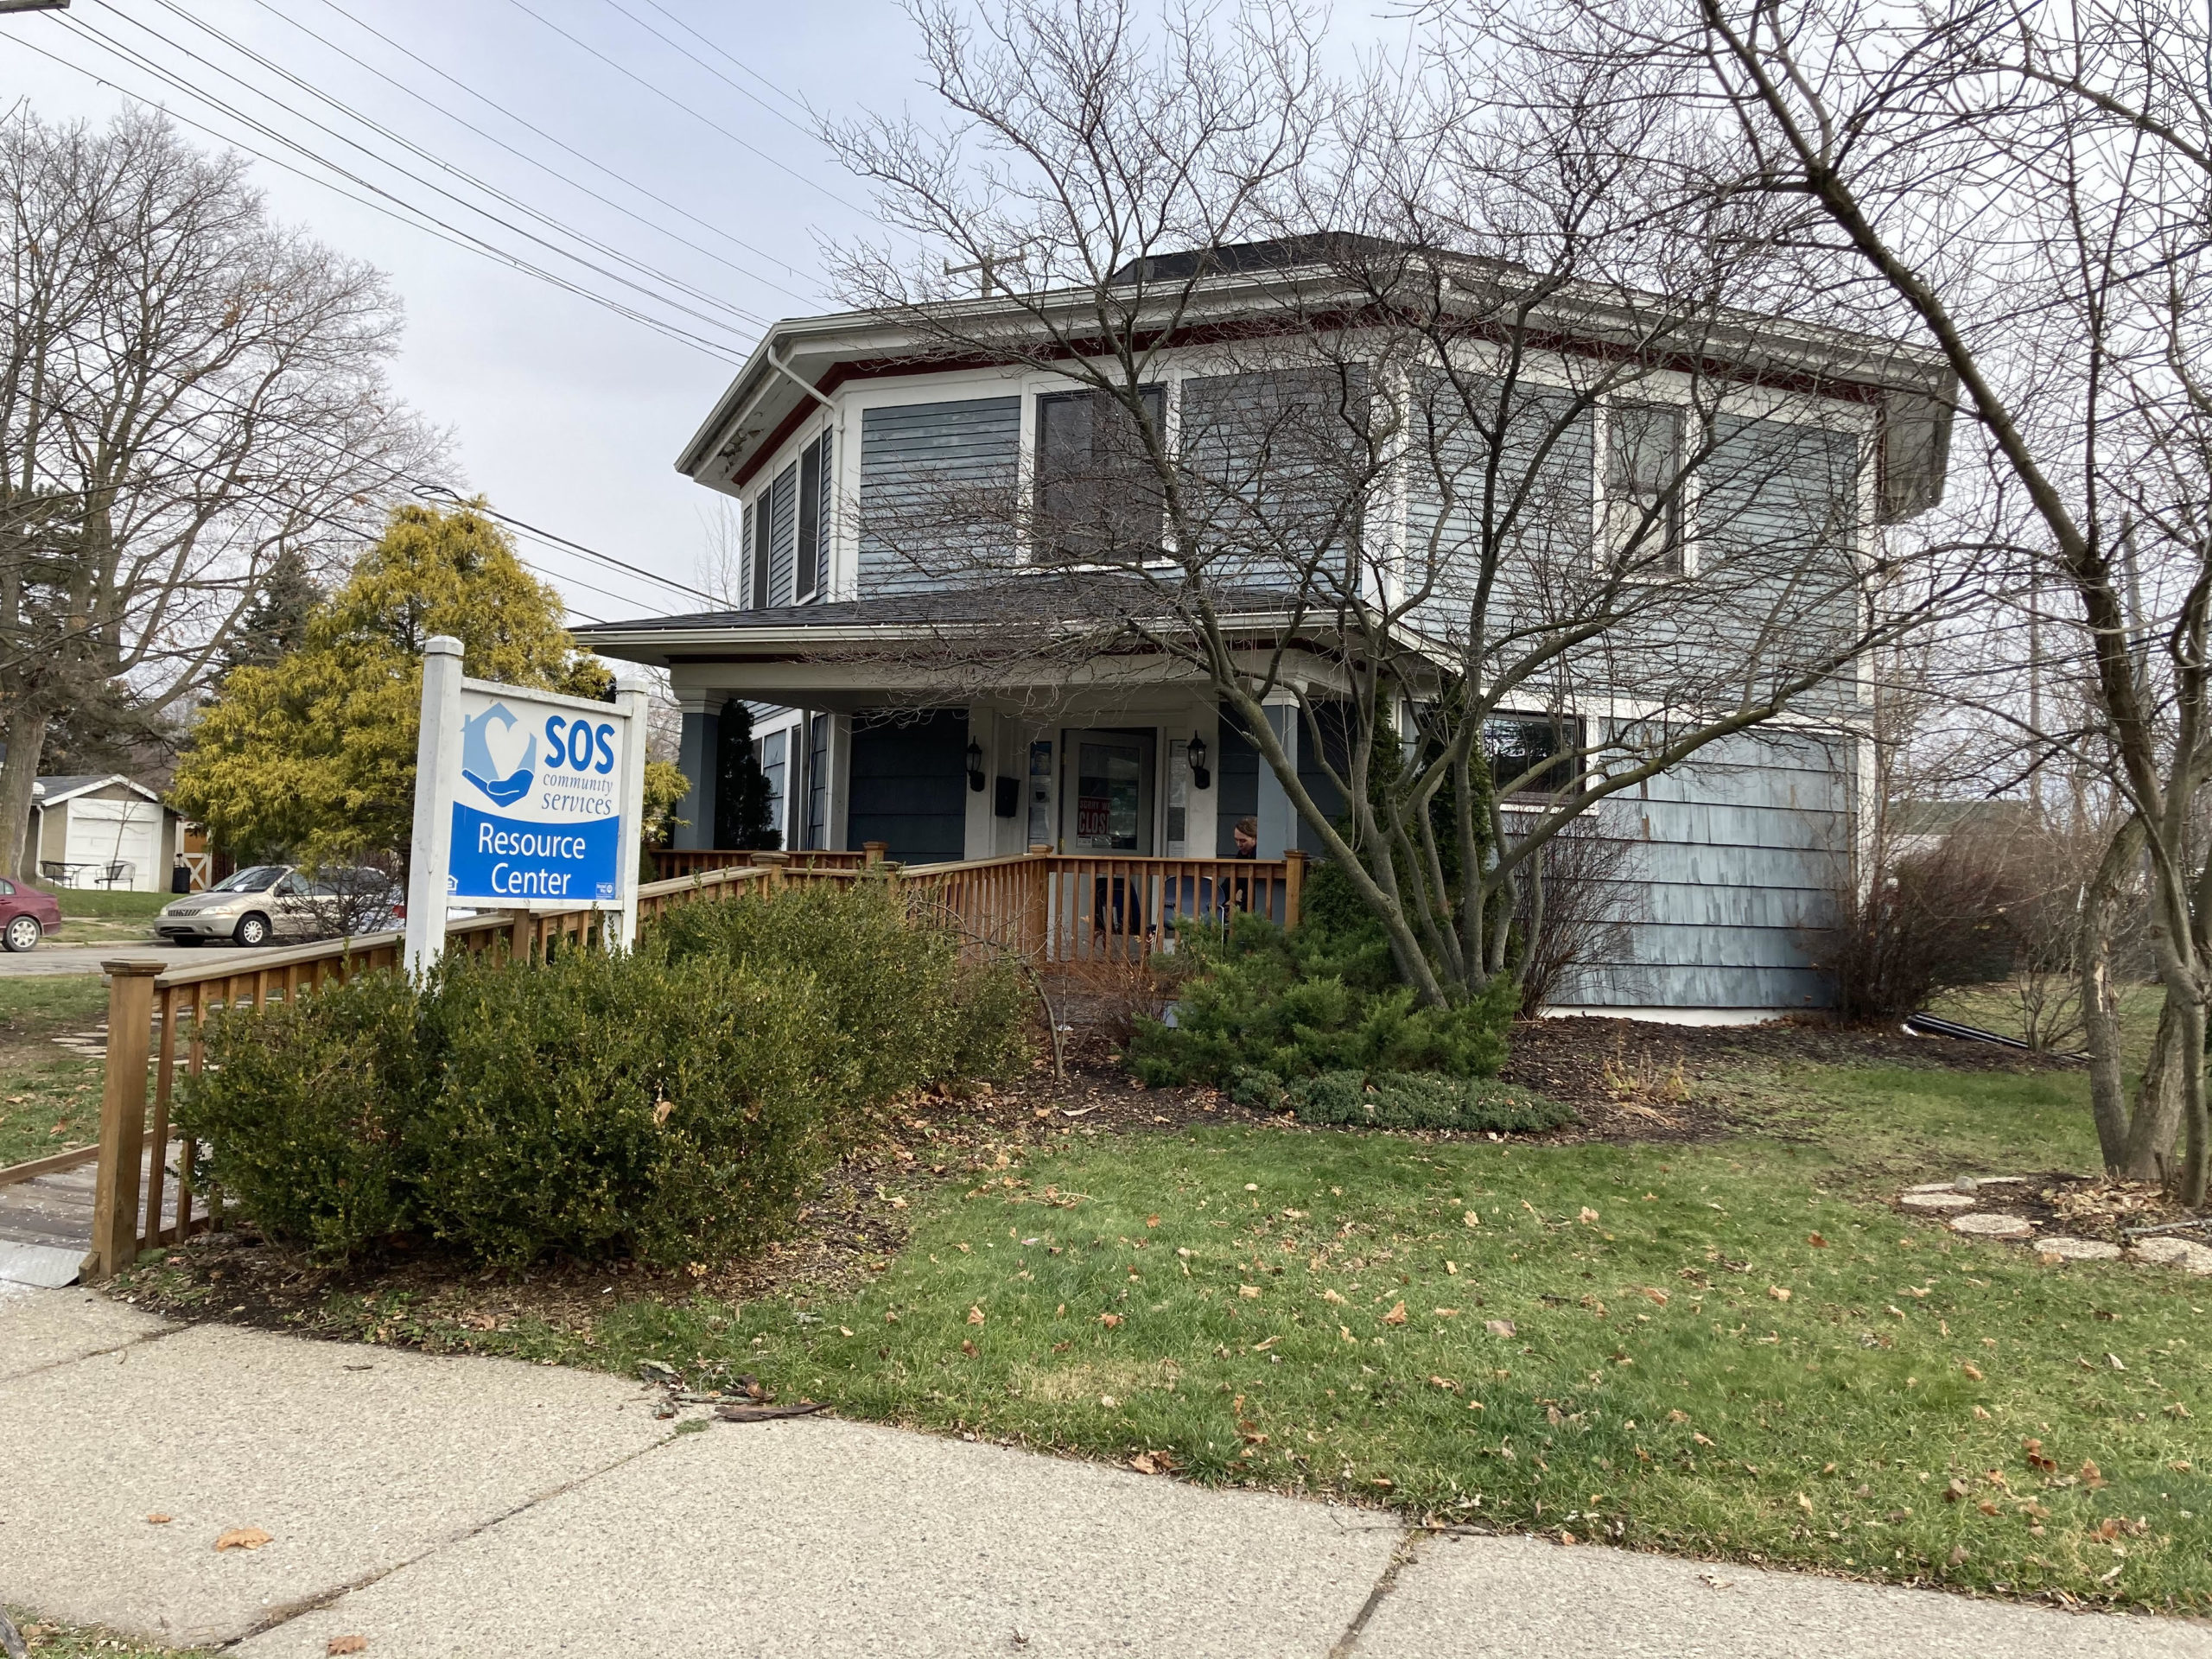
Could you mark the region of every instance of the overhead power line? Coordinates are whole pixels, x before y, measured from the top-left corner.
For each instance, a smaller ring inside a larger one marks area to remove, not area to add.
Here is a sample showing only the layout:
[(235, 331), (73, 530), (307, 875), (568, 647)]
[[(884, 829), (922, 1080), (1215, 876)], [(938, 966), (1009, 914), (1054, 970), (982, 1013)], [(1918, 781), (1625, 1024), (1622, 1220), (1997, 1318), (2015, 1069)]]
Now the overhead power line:
[(594, 289), (442, 219), (386, 189), (323, 158), (216, 99), (200, 93), (133, 50), (79, 25), (84, 36), (124, 63), (143, 70), (164, 84), (214, 109), (369, 194), (365, 195), (223, 130), (182, 113), (129, 86), (14, 35), (0, 36), (58, 65), (162, 111), (170, 118), (293, 175), (439, 240), (482, 256), (597, 305), (727, 364), (737, 365), (745, 360), (735, 350)]
[[(241, 87), (323, 135), (348, 146), (467, 212), (471, 212), (557, 257), (566, 258), (605, 278), (664, 305), (709, 327), (724, 330), (742, 340), (747, 338), (742, 331), (664, 292), (625, 276), (508, 219), (415, 173), (343, 132), (331, 127), (168, 37), (130, 14), (116, 10), (116, 14), (164, 47)], [(267, 125), (197, 86), (185, 81), (162, 66), (134, 51), (132, 60), (173, 86), (254, 126), (257, 130), (353, 181), (373, 189), (378, 187), (303, 146), (286, 134)], [(71, 19), (69, 25), (118, 51), (130, 51), (90, 25)], [(604, 245), (595, 245), (578, 232), (553, 222), (553, 226), (578, 240), (604, 251)], [(709, 299), (709, 302), (756, 324), (761, 321)], [(674, 280), (641, 267), (655, 280), (679, 288)], [(622, 263), (637, 264), (617, 253), (613, 256)], [(364, 118), (353, 115), (365, 125), (373, 125)], [(410, 202), (418, 213), (425, 211)]]
[(509, 3), (584, 52), (744, 149), (855, 213), (873, 219), (868, 212), (754, 144), (556, 23), (520, 0), (509, 0)]
[[(556, 180), (739, 274), (810, 303), (810, 298), (737, 264), (604, 194), (454, 112), (450, 108), (362, 58), (268, 0), (252, 0), (262, 10), (429, 108)], [(623, 187), (725, 241), (804, 280), (807, 272), (764, 249), (747, 242), (571, 146), (329, 0), (318, 0), (326, 8), (459, 91)]]

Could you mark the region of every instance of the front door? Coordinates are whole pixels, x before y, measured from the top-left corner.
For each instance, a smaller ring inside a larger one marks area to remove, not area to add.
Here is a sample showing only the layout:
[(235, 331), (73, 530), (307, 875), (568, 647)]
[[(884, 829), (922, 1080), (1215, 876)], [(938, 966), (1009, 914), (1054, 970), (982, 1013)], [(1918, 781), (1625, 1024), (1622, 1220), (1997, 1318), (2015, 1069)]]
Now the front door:
[(1067, 758), (1063, 798), (1062, 845), (1069, 855), (1152, 856), (1154, 850), (1154, 739), (1151, 734), (1109, 731), (1069, 731), (1065, 735), (1063, 754)]

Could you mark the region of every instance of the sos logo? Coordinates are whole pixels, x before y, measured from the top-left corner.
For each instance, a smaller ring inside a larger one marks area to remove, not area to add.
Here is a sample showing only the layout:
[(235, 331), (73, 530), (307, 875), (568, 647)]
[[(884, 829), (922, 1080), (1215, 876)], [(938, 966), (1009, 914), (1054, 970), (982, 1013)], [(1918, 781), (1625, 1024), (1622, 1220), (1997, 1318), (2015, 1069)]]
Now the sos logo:
[(593, 725), (588, 720), (569, 721), (557, 714), (548, 717), (543, 728), (548, 747), (548, 766), (583, 772), (609, 773), (614, 769), (615, 760), (612, 742), (614, 728), (611, 724)]

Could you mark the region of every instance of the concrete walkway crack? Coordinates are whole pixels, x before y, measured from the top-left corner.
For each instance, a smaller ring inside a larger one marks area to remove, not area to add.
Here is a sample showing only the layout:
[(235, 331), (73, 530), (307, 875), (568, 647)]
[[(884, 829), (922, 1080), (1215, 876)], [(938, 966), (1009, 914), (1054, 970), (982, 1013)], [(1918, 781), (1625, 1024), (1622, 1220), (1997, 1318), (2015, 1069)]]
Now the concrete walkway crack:
[(652, 1443), (604, 1465), (535, 1494), (506, 1510), (435, 1541), (412, 1555), (341, 1584), (272, 1609), (240, 1636), (219, 1645), (226, 1650), (309, 1613), (328, 1608), (347, 1596), (487, 1532), (556, 1498), (581, 1489), (671, 1445), (680, 1436), (673, 1430)]
[(1351, 1659), (1359, 1637), (1380, 1605), (1395, 1586), (1401, 1572), (1414, 1560), (1421, 1532), (1420, 1529), (1409, 1529), (1404, 1533), (1363, 1604), (1330, 1651), (1328, 1659)]

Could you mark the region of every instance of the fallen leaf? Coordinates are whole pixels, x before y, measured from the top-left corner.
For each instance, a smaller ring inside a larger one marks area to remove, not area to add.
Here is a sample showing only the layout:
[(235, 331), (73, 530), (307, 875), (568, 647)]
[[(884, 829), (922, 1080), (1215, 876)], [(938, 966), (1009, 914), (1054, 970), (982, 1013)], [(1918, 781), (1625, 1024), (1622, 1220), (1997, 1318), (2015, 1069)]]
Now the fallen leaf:
[(2056, 1461), (2044, 1453), (2042, 1444), (2038, 1439), (2030, 1438), (2024, 1440), (2023, 1445), (2025, 1459), (2031, 1467), (2044, 1472), (2055, 1471), (2057, 1466)]
[(1962, 1480), (1955, 1478), (1948, 1481), (1942, 1494), (1944, 1502), (1955, 1503), (1968, 1494)]
[(366, 1651), (367, 1637), (359, 1634), (346, 1634), (330, 1637), (326, 1645), (326, 1653), (332, 1656), (353, 1654)]
[(1470, 1228), (1478, 1227), (1481, 1224), (1479, 1216), (1476, 1211), (1471, 1210), (1465, 1211), (1463, 1218), (1465, 1225)]
[(1348, 1300), (1332, 1288), (1325, 1288), (1320, 1294), (1322, 1300), (1327, 1302), (1340, 1306), (1346, 1305)]
[(1968, 1559), (1968, 1553), (1963, 1545), (1955, 1545), (1950, 1551), (1948, 1558), (1949, 1565), (1955, 1567), (1961, 1565)]
[(160, 1512), (155, 1512), (148, 1515), (145, 1518), (149, 1524), (162, 1525), (170, 1523), (173, 1518), (169, 1514)]
[(1791, 1300), (1792, 1292), (1788, 1288), (1777, 1286), (1770, 1286), (1768, 1293), (1770, 1297), (1780, 1302), (1787, 1303)]
[(1584, 1205), (1580, 1211), (1579, 1220), (1586, 1224), (1597, 1223), (1599, 1219), (1599, 1212), (1595, 1209)]
[(2097, 1464), (2093, 1460), (2085, 1460), (2079, 1471), (2079, 1477), (2085, 1485), (2092, 1489), (2101, 1487), (2106, 1482)]
[(849, 1338), (855, 1334), (849, 1328), (841, 1325), (837, 1327), (840, 1336)]
[(1447, 1319), (1458, 1317), (1461, 1310), (1456, 1308), (1437, 1307), (1432, 1310), (1433, 1317)]
[(2107, 1352), (2106, 1357), (2111, 1368), (2116, 1370), (2125, 1371), (2127, 1368), (2123, 1361), (2115, 1354)]
[(1272, 1348), (1281, 1338), (1278, 1334), (1254, 1345), (1251, 1351), (1255, 1352), (1262, 1352)]
[(964, 1339), (960, 1345), (963, 1352), (971, 1357), (975, 1357), (979, 1353), (979, 1350), (972, 1341)]
[(1716, 1443), (1700, 1432), (1694, 1431), (1693, 1439), (1696, 1444), (1708, 1447), (1713, 1446)]
[(1669, 1410), (1668, 1420), (1670, 1423), (1678, 1424), (1687, 1423), (1689, 1420), (1688, 1414), (1677, 1408)]
[(1146, 1224), (1147, 1228), (1155, 1228), (1160, 1224), (1160, 1217), (1155, 1214), (1147, 1217)]
[(1814, 1513), (1814, 1504), (1808, 1496), (1801, 1492), (1796, 1495), (1796, 1504), (1802, 1512), (1808, 1514)]
[[(657, 1103), (652, 1112), (652, 1118), (657, 1127), (664, 1125), (674, 1109), (674, 1102), (663, 1098)], [(330, 1650), (334, 1652), (359, 1650), (356, 1649), (339, 1649), (334, 1641), (346, 1638), (335, 1638)]]
[(1827, 1248), (1828, 1243), (1822, 1235), (1816, 1231), (1808, 1236), (1808, 1243), (1816, 1248)]
[(230, 1529), (219, 1535), (213, 1548), (219, 1552), (238, 1549), (255, 1550), (273, 1541), (273, 1535), (257, 1526)]
[(1656, 1305), (1667, 1306), (1670, 1300), (1669, 1292), (1654, 1287), (1645, 1287), (1641, 1288), (1640, 1294), (1646, 1299)]
[(1516, 1328), (1512, 1321), (1501, 1319), (1492, 1319), (1485, 1322), (1485, 1329), (1488, 1333), (1499, 1338), (1513, 1338), (1516, 1333)]
[(1109, 1329), (1116, 1328), (1122, 1321), (1122, 1316), (1116, 1313), (1106, 1313), (1099, 1315), (1099, 1322)]
[(1382, 1322), (1392, 1325), (1402, 1325), (1406, 1323), (1408, 1316), (1405, 1303), (1402, 1300), (1395, 1304), (1390, 1311), (1382, 1317)]
[(1128, 1466), (1141, 1474), (1150, 1476), (1160, 1472), (1159, 1466), (1148, 1453), (1141, 1452), (1128, 1459)]
[(1107, 1408), (1114, 1408), (1117, 1407), (1118, 1402), (1116, 1397), (1110, 1395), (1101, 1395), (1100, 1399), (1101, 1406)]
[(1961, 1373), (1970, 1380), (1979, 1382), (1984, 1380), (1985, 1375), (1980, 1368), (1970, 1362), (1963, 1362), (1961, 1366)]
[(892, 1311), (887, 1311), (884, 1316), (884, 1323), (888, 1324), (894, 1324), (898, 1322), (898, 1316), (896, 1313)]
[(1436, 1375), (1431, 1375), (1427, 1380), (1431, 1385), (1444, 1389), (1456, 1391), (1459, 1386), (1455, 1381)]
[(986, 1316), (978, 1306), (972, 1306), (965, 1323), (973, 1325), (981, 1325), (986, 1322)]
[(1239, 1296), (1245, 1299), (1258, 1300), (1262, 1295), (1261, 1287), (1252, 1285), (1239, 1285)]

